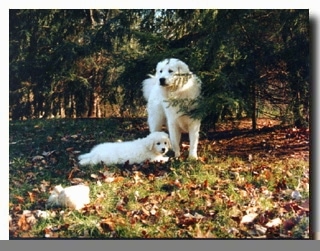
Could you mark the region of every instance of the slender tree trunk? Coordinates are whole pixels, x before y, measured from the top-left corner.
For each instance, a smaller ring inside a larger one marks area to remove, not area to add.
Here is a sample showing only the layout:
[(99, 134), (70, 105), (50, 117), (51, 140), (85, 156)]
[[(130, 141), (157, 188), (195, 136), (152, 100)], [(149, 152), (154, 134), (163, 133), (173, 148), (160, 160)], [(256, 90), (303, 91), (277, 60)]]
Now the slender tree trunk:
[[(91, 82), (92, 90), (91, 96), (89, 100), (89, 111), (88, 116), (93, 118), (100, 117), (101, 113), (100, 108), (100, 104), (101, 82), (100, 84), (101, 81), (99, 77), (99, 74), (95, 68), (93, 71)], [(99, 61), (99, 57), (97, 61), (98, 63)]]
[(61, 117), (61, 118), (65, 118), (66, 116), (66, 110), (65, 97), (61, 97), (60, 102), (60, 109), (59, 113)]
[(97, 117), (97, 108), (99, 100), (98, 99), (98, 95), (93, 91), (90, 98), (89, 109), (89, 114), (88, 114), (90, 118), (94, 118)]
[(93, 91), (92, 89), (91, 95), (89, 99), (89, 106), (88, 117), (92, 118), (96, 118), (98, 114), (99, 104), (99, 93), (97, 91), (97, 86), (96, 81), (98, 80), (94, 77), (92, 81)]
[(252, 129), (253, 131), (256, 130), (257, 125), (256, 122), (256, 112), (257, 108), (256, 91), (256, 85), (255, 81), (253, 81), (252, 86), (252, 112), (251, 116), (252, 122)]

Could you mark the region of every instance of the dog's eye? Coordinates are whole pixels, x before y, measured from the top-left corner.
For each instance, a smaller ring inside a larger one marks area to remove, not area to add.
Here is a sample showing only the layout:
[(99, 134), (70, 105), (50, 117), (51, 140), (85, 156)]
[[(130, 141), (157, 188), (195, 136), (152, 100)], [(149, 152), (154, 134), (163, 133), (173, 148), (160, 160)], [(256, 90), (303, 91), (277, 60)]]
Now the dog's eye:
[(160, 74), (161, 73), (164, 71), (160, 70)]
[(164, 142), (165, 145), (167, 145), (167, 142)]
[(158, 145), (160, 145), (160, 142), (155, 143)]
[(171, 73), (174, 71), (170, 69), (169, 68), (168, 72)]

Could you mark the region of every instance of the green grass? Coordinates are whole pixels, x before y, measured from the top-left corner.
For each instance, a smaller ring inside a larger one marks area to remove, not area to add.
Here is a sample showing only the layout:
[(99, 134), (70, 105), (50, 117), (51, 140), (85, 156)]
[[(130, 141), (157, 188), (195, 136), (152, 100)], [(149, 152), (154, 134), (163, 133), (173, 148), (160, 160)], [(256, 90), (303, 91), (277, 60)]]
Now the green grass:
[[(164, 163), (149, 163), (130, 165), (114, 165), (106, 166), (102, 164), (80, 168), (77, 163), (78, 153), (88, 152), (92, 146), (105, 141), (128, 140), (146, 136), (148, 132), (144, 120), (125, 121), (103, 119), (65, 120), (35, 120), (10, 122), (9, 173), (10, 177), (9, 190), (9, 210), (12, 220), (9, 230), (10, 238), (119, 238), (280, 238), (308, 238), (309, 209), (304, 208), (304, 204), (299, 211), (295, 205), (301, 205), (309, 198), (308, 181), (309, 161), (302, 159), (288, 157), (277, 159), (272, 156), (265, 158), (255, 158), (251, 163), (238, 156), (230, 156), (227, 151), (223, 156), (215, 154), (210, 145), (199, 142), (200, 161), (182, 158)], [(46, 204), (51, 188), (57, 185), (69, 186), (80, 182), (89, 184), (91, 204), (79, 212), (64, 208), (47, 208)], [(241, 223), (241, 218), (253, 211), (259, 216), (247, 224)], [(290, 194), (299, 185), (302, 201), (293, 202)], [(269, 229), (265, 226), (269, 221), (279, 217), (284, 223)], [(258, 225), (267, 228), (267, 234), (253, 235), (252, 230)], [(51, 213), (50, 217), (45, 219), (36, 217), (37, 209)], [(112, 182), (106, 182), (100, 175), (106, 171), (116, 179)], [(291, 227), (284, 224), (289, 218), (297, 219), (298, 215), (302, 219)], [(30, 214), (23, 220), (23, 210), (30, 210)], [(35, 216), (31, 223), (31, 215)], [(185, 151), (182, 156), (188, 156)]]

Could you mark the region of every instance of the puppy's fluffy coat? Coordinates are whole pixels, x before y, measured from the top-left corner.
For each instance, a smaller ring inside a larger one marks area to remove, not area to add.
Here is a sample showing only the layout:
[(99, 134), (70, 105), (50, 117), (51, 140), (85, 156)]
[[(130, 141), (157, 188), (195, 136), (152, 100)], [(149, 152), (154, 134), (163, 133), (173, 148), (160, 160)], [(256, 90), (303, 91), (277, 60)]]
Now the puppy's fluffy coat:
[(181, 105), (174, 106), (170, 103), (177, 101), (185, 101), (189, 109), (193, 109), (194, 101), (200, 96), (201, 86), (201, 82), (196, 75), (192, 73), (187, 65), (179, 59), (172, 58), (170, 59), (166, 59), (158, 63), (156, 69), (156, 74), (143, 81), (143, 95), (147, 102), (148, 122), (150, 132), (161, 131), (162, 125), (167, 125), (173, 150), (175, 153), (175, 157), (180, 157), (180, 145), (181, 133), (185, 132), (189, 133), (190, 146), (189, 157), (193, 158), (197, 158), (197, 148), (201, 121), (200, 120), (192, 118), (181, 111)]
[(67, 187), (64, 188), (60, 185), (55, 186), (49, 197), (47, 202), (47, 206), (56, 206), (69, 207), (67, 208), (78, 210), (84, 207), (86, 203), (87, 204), (90, 203), (89, 193), (90, 191), (89, 186), (81, 185), (82, 184), (78, 185)]
[(80, 166), (81, 165), (97, 164), (103, 162), (106, 164), (123, 164), (128, 161), (131, 163), (141, 163), (147, 160), (152, 161), (161, 161), (165, 162), (168, 161), (168, 157), (164, 156), (170, 148), (170, 141), (167, 133), (162, 132), (154, 132), (143, 138), (132, 141), (122, 142), (110, 142), (104, 143), (97, 145), (88, 153), (78, 156)]

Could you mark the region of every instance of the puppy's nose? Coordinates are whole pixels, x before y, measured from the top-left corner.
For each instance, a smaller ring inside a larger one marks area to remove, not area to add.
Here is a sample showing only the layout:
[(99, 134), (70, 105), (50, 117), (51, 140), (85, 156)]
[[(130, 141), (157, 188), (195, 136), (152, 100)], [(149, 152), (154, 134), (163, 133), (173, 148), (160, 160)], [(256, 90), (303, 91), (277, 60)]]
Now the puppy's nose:
[(165, 86), (166, 85), (165, 81), (166, 83), (165, 78), (161, 78), (159, 79), (160, 83), (161, 86)]
[(166, 148), (163, 148), (161, 149), (163, 154), (164, 153), (166, 152)]

